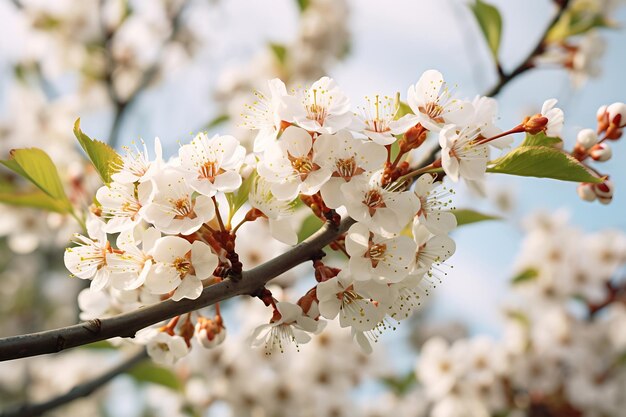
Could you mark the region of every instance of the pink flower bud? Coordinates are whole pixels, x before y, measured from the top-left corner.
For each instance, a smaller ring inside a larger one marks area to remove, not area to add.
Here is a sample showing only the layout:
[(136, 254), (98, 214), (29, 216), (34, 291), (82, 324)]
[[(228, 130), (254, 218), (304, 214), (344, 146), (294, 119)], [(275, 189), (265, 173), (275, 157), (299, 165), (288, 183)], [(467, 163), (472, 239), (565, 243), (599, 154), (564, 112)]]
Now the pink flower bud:
[(592, 202), (596, 199), (596, 195), (592, 184), (586, 183), (580, 183), (577, 189), (577, 192), (580, 198), (584, 201)]
[(606, 105), (602, 105), (597, 111), (597, 120), (599, 121), (603, 120), (607, 111), (608, 106)]
[(594, 184), (593, 187), (594, 191), (599, 202), (603, 204), (608, 204), (612, 201), (614, 190), (614, 186), (612, 182), (607, 179), (602, 183), (598, 184)]
[(597, 144), (598, 140), (598, 137), (596, 133), (593, 129), (583, 129), (578, 133), (576, 141), (579, 146), (586, 150)]
[(620, 128), (626, 126), (626, 104), (620, 102), (616, 102), (608, 106), (607, 110), (609, 121), (612, 124)]
[(612, 151), (610, 146), (606, 143), (598, 143), (591, 148), (590, 155), (593, 159), (600, 162), (604, 162), (609, 160), (612, 156)]

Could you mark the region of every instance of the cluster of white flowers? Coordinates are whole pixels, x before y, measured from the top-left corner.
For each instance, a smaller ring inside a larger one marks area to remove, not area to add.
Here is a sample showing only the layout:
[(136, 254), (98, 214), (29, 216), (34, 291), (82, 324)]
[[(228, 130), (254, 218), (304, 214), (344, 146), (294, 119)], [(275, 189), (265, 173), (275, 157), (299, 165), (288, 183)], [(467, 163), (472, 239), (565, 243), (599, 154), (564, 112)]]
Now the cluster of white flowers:
[(437, 417), (507, 415), (534, 415), (541, 410), (547, 415), (623, 415), (626, 405), (623, 393), (626, 388), (626, 368), (622, 365), (626, 349), (626, 309), (623, 296), (624, 282), (619, 274), (626, 260), (626, 235), (612, 230), (588, 235), (566, 223), (562, 212), (553, 216), (538, 215), (527, 222), (527, 232), (517, 263), (519, 273), (512, 283), (516, 301), (506, 309), (507, 319), (503, 340), (498, 341), (482, 336), (449, 342), (439, 337), (428, 340), (422, 348), (416, 371), (418, 379), (423, 385), (432, 411), (430, 415)]
[[(275, 300), (269, 292), (257, 295), (272, 311), (271, 320), (251, 333), (252, 345), (265, 347), (267, 353), (308, 342), (331, 319), (350, 329), (354, 339), (367, 352), (383, 330), (408, 317), (420, 303), (422, 294), (445, 273), (439, 266), (455, 252), (455, 242), (446, 235), (457, 226), (450, 199), (452, 191), (442, 186), (439, 175), (480, 183), (484, 179), (491, 146), (506, 147), (511, 133), (528, 131), (559, 135), (564, 115), (551, 99), (545, 103), (541, 114), (530, 117), (515, 129), (503, 132), (494, 125), (497, 114), (496, 101), (482, 96), (470, 102), (453, 96), (439, 71), (428, 70), (408, 89), (407, 100), (411, 111), (401, 116), (399, 97), (374, 96), (355, 114), (349, 99), (331, 78), (323, 77), (309, 87), (290, 90), (277, 78), (269, 82), (271, 94), (259, 97), (245, 117), (247, 127), (258, 131), (252, 153), (247, 155), (244, 147), (232, 136), (198, 134), (190, 143), (181, 146), (177, 156), (165, 161), (157, 138), (154, 157), (150, 157), (147, 147), (128, 149), (108, 184), (99, 189), (87, 223), (88, 235), (75, 237), (77, 245), (66, 250), (65, 265), (78, 278), (91, 280), (91, 289), (81, 294), (83, 317), (93, 317), (164, 299), (199, 298), (203, 287), (250, 268), (238, 254), (238, 242), (256, 237), (246, 233), (249, 224), (263, 218), (268, 220), (270, 235), (289, 246), (298, 243), (299, 213), (306, 212), (335, 224), (348, 216), (354, 224), (330, 246), (348, 258), (340, 267), (330, 267), (317, 258), (313, 263), (317, 284), (295, 303)], [(183, 329), (194, 324), (177, 320), (151, 333), (148, 350), (157, 361), (170, 362), (186, 354), (193, 334), (202, 334), (203, 346), (211, 347), (224, 340), (225, 326), (219, 313), (214, 319), (200, 318), (190, 333)], [(407, 159), (429, 136), (438, 136), (441, 157), (425, 167), (411, 167)], [(239, 213), (233, 199), (248, 201), (246, 214)], [(298, 198), (305, 204), (298, 210)]]
[[(187, 376), (187, 388), (189, 401), (201, 410), (210, 405), (222, 403), (233, 415), (244, 416), (264, 415), (281, 416), (350, 416), (359, 410), (357, 402), (350, 397), (352, 393), (366, 382), (391, 372), (384, 360), (383, 350), (374, 355), (364, 355), (352, 342), (351, 338), (335, 323), (330, 323), (316, 339), (297, 352), (293, 351), (280, 355), (267, 356), (257, 349), (251, 349), (246, 342), (249, 331), (254, 328), (257, 314), (263, 314), (262, 304), (249, 301), (238, 305), (235, 314), (241, 321), (242, 329), (227, 340), (223, 345), (211, 350), (195, 350), (175, 367)], [(275, 296), (281, 298), (285, 295), (272, 288)]]
[[(257, 53), (248, 65), (227, 68), (220, 74), (217, 84), (216, 99), (222, 105), (223, 111), (233, 123), (235, 129), (242, 123), (242, 105), (254, 100), (253, 91), (263, 89), (268, 79), (278, 77), (290, 83), (304, 83), (314, 81), (328, 72), (332, 65), (344, 57), (350, 46), (350, 35), (348, 31), (349, 13), (347, 0), (309, 0), (297, 2), (300, 8), (298, 24), (298, 32), (294, 38), (282, 44), (272, 43)], [(248, 149), (252, 139), (248, 130), (244, 128), (235, 130), (236, 135)]]

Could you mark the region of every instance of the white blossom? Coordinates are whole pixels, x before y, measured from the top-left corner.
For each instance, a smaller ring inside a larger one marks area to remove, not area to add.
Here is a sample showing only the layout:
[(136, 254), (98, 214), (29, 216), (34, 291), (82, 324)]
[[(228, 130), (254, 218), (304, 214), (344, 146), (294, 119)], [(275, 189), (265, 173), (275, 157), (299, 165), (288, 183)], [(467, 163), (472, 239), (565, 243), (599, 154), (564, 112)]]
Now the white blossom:
[(264, 347), (266, 354), (270, 354), (278, 349), (283, 354), (287, 347), (294, 344), (298, 350), (300, 345), (307, 343), (311, 340), (310, 333), (314, 333), (318, 330), (320, 323), (304, 314), (300, 306), (286, 302), (278, 302), (276, 305), (276, 312), (270, 323), (259, 326), (254, 330), (250, 338), (253, 347)]
[(401, 135), (417, 123), (415, 116), (408, 113), (396, 121), (396, 116), (399, 109), (399, 101), (393, 97), (376, 95), (373, 100), (369, 97), (365, 98), (367, 104), (359, 109), (361, 114), (357, 114), (351, 126), (351, 129), (362, 133), (374, 142), (380, 145), (389, 145), (396, 141), (395, 135)]
[(348, 231), (345, 241), (347, 251), (350, 256), (349, 268), (354, 279), (358, 281), (373, 280), (384, 283), (395, 283), (404, 279), (411, 271), (417, 247), (415, 243), (410, 237), (401, 235), (388, 238), (372, 233), (365, 224), (355, 223)]
[(188, 235), (196, 231), (206, 222), (212, 219), (215, 214), (214, 205), (210, 198), (204, 195), (193, 196), (193, 190), (188, 186), (182, 173), (170, 168), (159, 173), (154, 179), (156, 191), (152, 200), (146, 207), (144, 214), (145, 219), (151, 223), (159, 230), (165, 233)]
[(313, 141), (309, 133), (303, 129), (291, 126), (285, 130), (279, 141), (275, 142), (265, 151), (263, 160), (257, 166), (259, 175), (272, 184), (270, 188), (273, 195), (280, 200), (292, 201), (300, 193), (307, 195), (315, 194), (330, 177), (331, 173), (329, 169), (323, 168), (314, 163), (312, 156)]
[(344, 195), (346, 209), (350, 217), (367, 225), (371, 231), (381, 234), (398, 233), (402, 230), (419, 210), (419, 201), (415, 194), (409, 191), (399, 192), (393, 192), (381, 187), (381, 178), (382, 172), (378, 171), (369, 178), (357, 178), (341, 186), (341, 191)]
[(461, 178), (469, 180), (481, 180), (485, 174), (489, 157), (488, 145), (479, 143), (479, 130), (471, 126), (461, 128), (455, 125), (447, 125), (439, 132), (439, 143), (442, 149), (441, 159), (443, 168), (446, 173), (452, 180), (456, 182)]
[(113, 181), (121, 183), (130, 184), (137, 182), (143, 183), (153, 178), (161, 168), (163, 163), (162, 154), (162, 148), (159, 138), (155, 138), (155, 160), (150, 160), (146, 144), (142, 140), (143, 149), (141, 152), (136, 146), (134, 150), (126, 147), (126, 155), (122, 156), (122, 161), (121, 166), (117, 167), (119, 170), (111, 176)]
[(407, 95), (407, 101), (410, 107), (416, 116), (415, 121), (423, 125), (426, 129), (438, 132), (446, 124), (452, 124), (463, 125), (472, 117), (474, 110), (471, 103), (454, 98), (443, 78), (442, 74), (435, 70), (426, 70), (422, 75), (416, 84), (409, 87)]
[(234, 137), (214, 135), (210, 140), (205, 133), (200, 133), (192, 140), (190, 144), (184, 145), (179, 149), (180, 167), (185, 174), (185, 178), (188, 185), (200, 194), (210, 197), (214, 196), (217, 192), (232, 192), (239, 188), (242, 182), (241, 176), (238, 171), (243, 162), (246, 151)]
[(317, 137), (313, 146), (314, 153), (313, 162), (328, 171), (332, 172), (331, 177), (322, 186), (320, 190), (325, 204), (329, 207), (335, 209), (344, 204), (344, 197), (341, 191), (341, 185), (364, 174), (368, 174), (381, 168), (386, 158), (386, 149), (380, 145), (372, 142), (365, 142), (354, 138), (348, 130), (342, 130), (333, 135), (323, 134)]
[(322, 77), (314, 83), (307, 89), (298, 89), (293, 96), (283, 96), (286, 106), (287, 121), (294, 123), (308, 131), (331, 134), (348, 127), (352, 121), (353, 115), (350, 109), (350, 100), (339, 88), (334, 80), (328, 77)]
[(209, 246), (200, 241), (191, 242), (176, 236), (166, 236), (157, 240), (153, 249), (154, 269), (146, 278), (145, 285), (150, 291), (156, 294), (166, 294), (173, 291), (172, 300), (177, 301), (183, 298), (195, 299), (199, 297), (203, 288), (202, 280), (211, 277), (218, 264), (218, 259)]

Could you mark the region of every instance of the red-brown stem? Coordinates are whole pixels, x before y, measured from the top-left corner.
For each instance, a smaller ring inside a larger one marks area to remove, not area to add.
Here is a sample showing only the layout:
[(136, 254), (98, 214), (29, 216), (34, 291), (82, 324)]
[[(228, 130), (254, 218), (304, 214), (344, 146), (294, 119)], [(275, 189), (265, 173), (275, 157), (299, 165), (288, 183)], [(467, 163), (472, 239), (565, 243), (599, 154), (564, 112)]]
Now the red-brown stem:
[(485, 144), (494, 140), (507, 136), (511, 134), (520, 133), (524, 132), (525, 130), (524, 126), (521, 124), (508, 131), (503, 132), (495, 136), (488, 138), (484, 138), (478, 141), (477, 144), (480, 145)]
[(216, 215), (221, 231), (226, 231), (219, 209), (217, 201), (215, 197), (216, 196), (211, 197), (211, 198), (214, 204)]

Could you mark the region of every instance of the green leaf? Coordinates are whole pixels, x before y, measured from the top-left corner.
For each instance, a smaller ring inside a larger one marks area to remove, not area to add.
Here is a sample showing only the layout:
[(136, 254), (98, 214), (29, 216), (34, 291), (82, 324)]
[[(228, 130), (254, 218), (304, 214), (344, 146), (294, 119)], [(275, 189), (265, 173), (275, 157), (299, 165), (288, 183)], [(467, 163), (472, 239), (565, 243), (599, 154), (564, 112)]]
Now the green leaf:
[(501, 217), (490, 215), (485, 214), (469, 209), (455, 209), (450, 211), (456, 216), (457, 222), (457, 226), (460, 226), (480, 222), (484, 221), (497, 220), (501, 220)]
[(26, 149), (15, 149), (10, 152), (10, 159), (0, 161), (5, 166), (31, 182), (47, 195), (51, 199), (54, 201), (53, 205), (57, 208), (59, 212), (70, 212), (72, 208), (71, 204), (65, 193), (56, 167), (48, 155), (43, 150), (36, 148), (28, 148)]
[(137, 382), (146, 383), (151, 383), (161, 385), (171, 389), (180, 391), (182, 389), (182, 385), (179, 379), (171, 370), (157, 365), (150, 361), (145, 361), (137, 365), (127, 372), (127, 374), (134, 378)]
[(296, 2), (299, 8), (300, 12), (302, 12), (307, 9), (310, 3), (310, 0), (296, 0)]
[(395, 116), (395, 120), (397, 120), (404, 116), (408, 114), (414, 114), (412, 110), (408, 104), (402, 101), (398, 100), (398, 111), (397, 111)]
[(580, 7), (569, 8), (560, 18), (554, 26), (550, 30), (546, 38), (546, 43), (554, 43), (561, 42), (572, 36), (581, 35), (595, 28), (611, 28), (616, 26), (609, 21), (600, 13), (593, 13), (588, 7), (588, 5), (581, 4)]
[(545, 178), (549, 178), (566, 181), (593, 183), (601, 183), (603, 180), (581, 163), (570, 155), (560, 150), (543, 146), (522, 146), (515, 149), (504, 156), (492, 162), (494, 165), (486, 170), (487, 172), (523, 176)]
[(74, 125), (74, 133), (78, 141), (98, 172), (104, 184), (108, 185), (111, 181), (111, 175), (118, 171), (122, 164), (122, 160), (120, 156), (115, 150), (105, 143), (91, 138), (82, 132), (80, 128), (80, 119), (77, 119)]
[(511, 283), (515, 285), (533, 280), (538, 277), (539, 273), (535, 268), (529, 268), (522, 271), (515, 276), (511, 279)]
[(311, 214), (305, 218), (300, 229), (298, 233), (298, 242), (301, 242), (309, 237), (323, 226), (324, 222), (315, 215)]
[(57, 200), (51, 197), (47, 194), (38, 189), (25, 192), (0, 192), (0, 203), (17, 206), (29, 207), (46, 210), (63, 214), (68, 212), (68, 206), (61, 201), (63, 200)]
[(287, 56), (287, 49), (284, 45), (276, 43), (270, 43), (269, 45), (271, 49), (278, 61), (281, 65), (285, 65)]
[(416, 384), (417, 380), (414, 372), (410, 370), (405, 376), (389, 377), (385, 377), (380, 380), (397, 395), (401, 396), (408, 393), (409, 390)]
[(558, 148), (563, 142), (561, 138), (555, 137), (550, 137), (546, 136), (544, 132), (539, 133), (534, 135), (527, 133), (524, 142), (519, 146), (544, 146)]
[(497, 8), (481, 0), (477, 0), (474, 4), (470, 6), (476, 18), (480, 28), (486, 40), (495, 61), (498, 62), (498, 52), (500, 44), (502, 27), (502, 18)]
[(248, 197), (251, 189), (254, 182), (257, 177), (256, 171), (253, 171), (248, 177), (243, 180), (241, 185), (239, 189), (234, 192), (225, 194), (229, 207), (229, 214), (231, 217), (248, 201)]
[(207, 124), (205, 128), (208, 130), (218, 126), (226, 122), (230, 119), (230, 116), (226, 114), (223, 114), (218, 116), (213, 119)]

